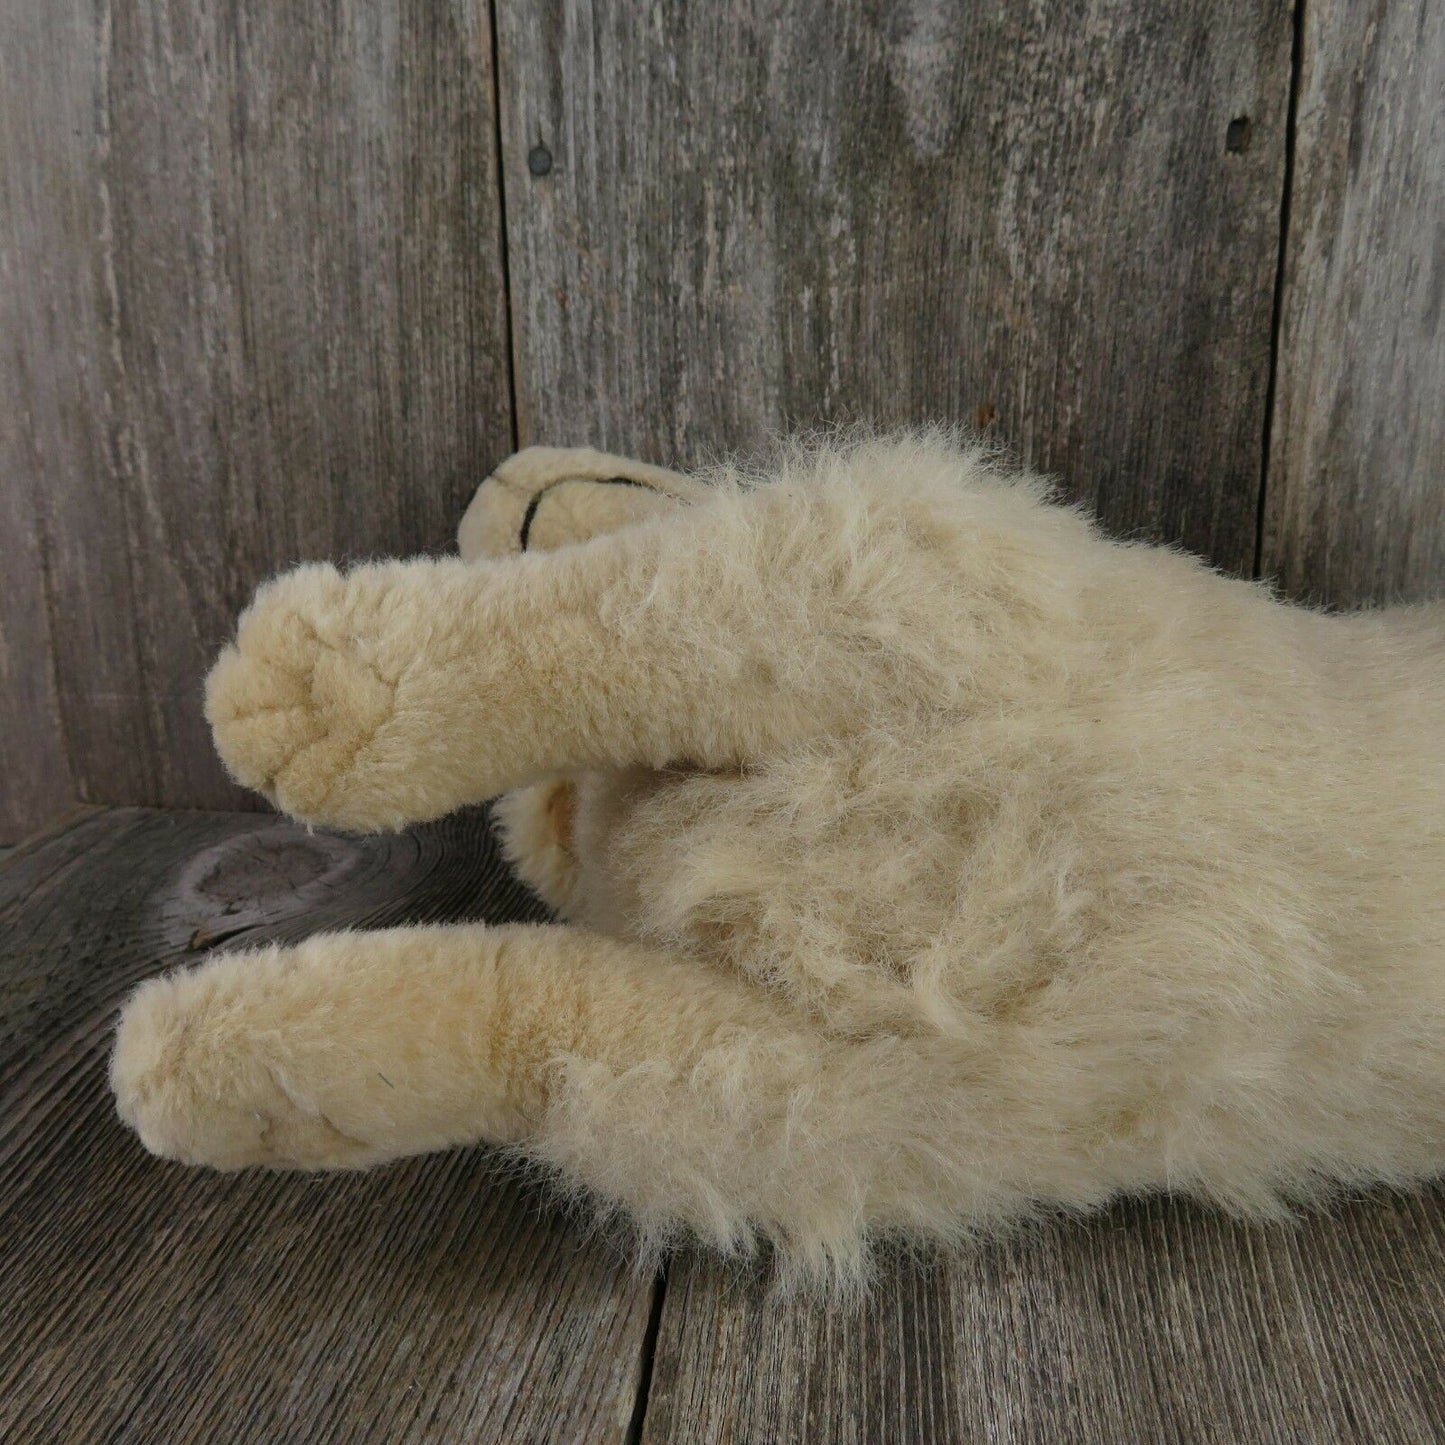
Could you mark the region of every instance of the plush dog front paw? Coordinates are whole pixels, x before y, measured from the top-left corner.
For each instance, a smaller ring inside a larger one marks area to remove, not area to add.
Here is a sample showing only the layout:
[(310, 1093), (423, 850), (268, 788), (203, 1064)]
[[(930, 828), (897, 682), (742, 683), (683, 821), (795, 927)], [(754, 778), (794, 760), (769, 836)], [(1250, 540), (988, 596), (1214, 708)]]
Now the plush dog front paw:
[(263, 587), (241, 620), (236, 642), (222, 653), (207, 681), (206, 712), (222, 760), (236, 781), (265, 795), (282, 810), (304, 820), (364, 831), (399, 826), (409, 820), (404, 809), (368, 776), (367, 762), (395, 715), (398, 684), (406, 660), (394, 654), (397, 628), (385, 626), (387, 588), (385, 567), (345, 577), (329, 566), (310, 564)]
[[(121, 1017), (111, 1061), (111, 1082), (118, 1113), (153, 1154), (182, 1162), (231, 1169), (255, 1165), (314, 1169), (364, 1166), (380, 1157), (377, 1148), (332, 1117), (315, 1082), (299, 1071), (294, 1058), (270, 1058), (266, 1051), (276, 1038), (251, 1027), (249, 1009), (224, 968), (210, 967), (148, 981), (130, 1000)], [(223, 961), (232, 969), (252, 961), (242, 957)]]

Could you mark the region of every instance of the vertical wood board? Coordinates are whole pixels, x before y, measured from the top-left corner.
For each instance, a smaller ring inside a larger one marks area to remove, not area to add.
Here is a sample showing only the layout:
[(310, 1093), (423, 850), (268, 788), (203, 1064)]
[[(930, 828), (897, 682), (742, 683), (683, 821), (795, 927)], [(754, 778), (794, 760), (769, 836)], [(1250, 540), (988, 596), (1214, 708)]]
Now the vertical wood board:
[(1344, 605), (1445, 595), (1445, 92), (1445, 4), (1438, 0), (1309, 0), (1305, 7), (1292, 194), (1262, 558), (1262, 568), (1294, 596)]
[[(96, 9), (61, 0), (56, 5), (10, 7), (0, 25), (5, 156), (3, 275), (24, 279), (8, 296), (0, 385), (27, 402), (5, 444), (38, 550), (61, 733), (82, 800), (236, 805), (243, 797), (225, 782), (201, 718), (201, 679), (258, 581), (300, 558), (346, 559), (448, 548), (471, 488), (512, 446), (489, 9), (478, 0), (419, 7), (340, 0), (302, 7), (223, 6), (215, 0), (118, 1)], [(26, 653), (15, 666), (34, 687), (47, 675), (43, 629), (10, 627)], [(5, 577), (7, 616), (33, 617), (33, 566)]]
[(985, 427), (1095, 504), (1113, 530), (1182, 541), (1238, 572), (1253, 567), (1290, 72), (1290, 6), (1278, 0), (1205, 7), (1075, 0), (1005, 7), (915, 3), (836, 5), (820, 0), (702, 6), (499, 0), (503, 149), (520, 433), (525, 441), (590, 442), (669, 464), (692, 464), (720, 449), (753, 447), (778, 427), (851, 419), (888, 425), (940, 420)]

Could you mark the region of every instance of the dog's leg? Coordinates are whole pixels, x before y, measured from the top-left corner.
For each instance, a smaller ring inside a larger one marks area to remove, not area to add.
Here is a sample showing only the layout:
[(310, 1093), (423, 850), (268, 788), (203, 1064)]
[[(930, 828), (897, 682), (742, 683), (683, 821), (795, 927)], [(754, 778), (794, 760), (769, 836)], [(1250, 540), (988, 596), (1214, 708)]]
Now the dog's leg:
[(860, 520), (857, 507), (835, 514), (807, 488), (771, 487), (683, 508), (655, 525), (625, 529), (582, 546), (478, 566), (455, 560), (366, 565), (344, 575), (329, 566), (306, 566), (262, 588), (208, 682), (207, 709), (219, 750), (234, 776), (305, 820), (361, 830), (405, 826), (569, 769), (679, 765), (727, 768), (878, 712), (891, 694), (921, 691), (887, 672), (916, 654), (886, 644), (908, 630), (895, 609), (909, 596), (937, 597), (939, 584), (920, 580), (894, 516)]
[[(770, 994), (742, 980), (636, 946), (564, 927), (463, 925), (320, 935), (293, 947), (227, 955), (141, 985), (122, 1013), (110, 1066), (118, 1111), (152, 1152), (168, 1158), (227, 1169), (258, 1165), (310, 1169), (363, 1167), (413, 1154), (481, 1142), (516, 1145), (659, 1232), (681, 1221), (720, 1245), (738, 1244), (757, 1230), (825, 1263), (857, 1249), (863, 1227), (942, 1207), (928, 1122), (942, 1106), (927, 1084), (925, 1059), (890, 1042), (848, 1044), (813, 1029)], [(884, 1088), (906, 1090), (870, 1105)]]
[(568, 1068), (660, 1069), (682, 1078), (715, 1053), (765, 1044), (806, 1053), (819, 1043), (766, 993), (743, 981), (565, 926), (459, 924), (318, 935), (296, 946), (222, 955), (198, 966), (151, 980), (131, 996), (118, 1027), (110, 1073), (119, 1111), (153, 1153), (224, 1168), (259, 1164), (311, 1168), (363, 1166), (460, 1143), (514, 1143), (537, 1137), (564, 1101)]
[[(457, 531), (460, 556), (467, 562), (481, 562), (572, 545), (706, 498), (706, 486), (682, 474), (592, 449), (531, 446), (509, 458), (481, 483)], [(580, 779), (574, 775), (553, 777), (514, 790), (498, 800), (496, 815), (509, 857), (523, 878), (554, 910), (567, 914), (579, 869), (573, 842), (573, 826)]]

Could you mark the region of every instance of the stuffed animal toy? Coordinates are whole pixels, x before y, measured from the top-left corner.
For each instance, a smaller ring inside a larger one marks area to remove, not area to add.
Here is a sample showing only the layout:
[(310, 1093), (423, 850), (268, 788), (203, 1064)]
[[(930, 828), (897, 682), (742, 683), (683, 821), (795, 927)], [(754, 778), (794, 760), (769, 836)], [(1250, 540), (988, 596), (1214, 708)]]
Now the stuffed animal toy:
[(771, 1242), (786, 1269), (856, 1277), (880, 1238), (950, 1244), (1044, 1208), (1087, 1209), (1125, 1191), (1176, 1190), (1251, 1216), (1278, 1215), (1337, 1186), (1415, 1181), (1445, 1169), (1445, 607), (1331, 616), (1288, 604), (1171, 549), (1107, 540), (1084, 515), (967, 442), (928, 433), (793, 446), (756, 476), (725, 468), (705, 481), (589, 451), (524, 450), (484, 483), (460, 527), (461, 558), (299, 568), (261, 588), (207, 682), (207, 714), (230, 773), (299, 820), (348, 831), (392, 830), (494, 797), (510, 859), (561, 920), (554, 925), (422, 927), (340, 933), (216, 958), (141, 986), (121, 1017), (111, 1070), (119, 1111), (155, 1154), (211, 1167), (351, 1168), (483, 1140), (525, 1156), (657, 1241), (692, 1235), (731, 1252)]

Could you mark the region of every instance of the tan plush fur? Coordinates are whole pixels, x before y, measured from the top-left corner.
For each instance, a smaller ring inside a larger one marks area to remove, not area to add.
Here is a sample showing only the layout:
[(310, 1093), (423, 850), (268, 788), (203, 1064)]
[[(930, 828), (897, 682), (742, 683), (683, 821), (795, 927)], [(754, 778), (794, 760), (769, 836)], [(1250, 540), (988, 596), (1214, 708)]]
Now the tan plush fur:
[(1090, 1207), (1121, 1191), (1169, 1188), (1259, 1214), (1344, 1183), (1413, 1181), (1445, 1169), (1445, 608), (1419, 606), (1336, 618), (1285, 605), (1178, 552), (1106, 540), (1080, 512), (1050, 503), (1039, 481), (998, 471), (981, 451), (932, 435), (794, 448), (761, 479), (723, 470), (707, 485), (594, 453), (524, 452), (484, 486), (461, 529), (465, 560), (302, 567), (262, 588), (208, 683), (208, 713), (228, 768), (298, 818), (343, 829), (392, 829), (497, 795), (511, 858), (566, 922), (557, 926), (430, 928), (338, 935), (213, 961), (143, 986), (121, 1021), (112, 1070), (120, 1111), (156, 1153), (216, 1165), (352, 1166), (479, 1139), (512, 1145), (661, 1238), (683, 1228), (729, 1250), (767, 1238), (803, 1269), (857, 1271), (878, 1235), (949, 1242), (1043, 1206)]

